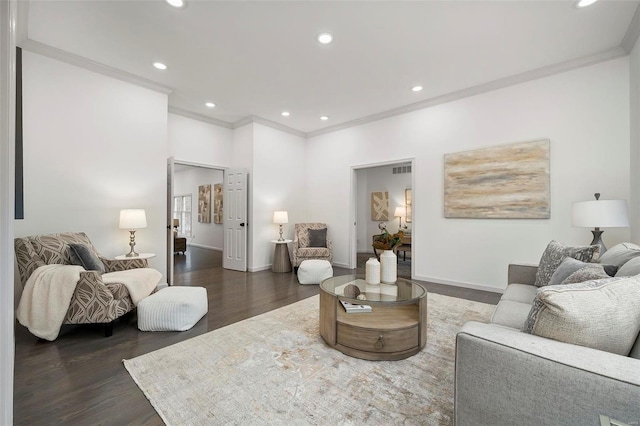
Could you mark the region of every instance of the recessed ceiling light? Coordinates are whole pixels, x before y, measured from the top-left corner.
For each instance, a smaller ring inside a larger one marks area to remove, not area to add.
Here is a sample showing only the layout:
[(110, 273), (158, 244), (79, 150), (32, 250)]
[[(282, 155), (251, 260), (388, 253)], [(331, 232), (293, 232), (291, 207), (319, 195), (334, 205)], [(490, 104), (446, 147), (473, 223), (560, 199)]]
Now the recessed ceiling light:
[(589, 6), (595, 3), (598, 0), (579, 0), (577, 3), (577, 7), (581, 8)]
[(167, 3), (172, 6), (177, 8), (181, 8), (185, 5), (185, 1), (183, 0), (166, 0)]
[(423, 87), (418, 85), (411, 88), (413, 89), (410, 89), (414, 92), (418, 92), (423, 90)]
[(286, 117), (290, 116), (290, 112), (286, 111), (284, 111), (280, 114), (285, 117)]
[(209, 108), (214, 108), (215, 106), (216, 105), (212, 102), (206, 102), (205, 105), (206, 106)]
[(153, 65), (156, 68), (160, 70), (166, 70), (167, 68), (168, 67), (164, 64), (160, 62), (154, 62)]
[(328, 44), (332, 42), (333, 40), (333, 35), (330, 33), (322, 33), (318, 35), (317, 40), (322, 44)]
[(324, 115), (319, 118), (324, 121), (325, 121), (329, 119), (329, 117), (325, 115)]

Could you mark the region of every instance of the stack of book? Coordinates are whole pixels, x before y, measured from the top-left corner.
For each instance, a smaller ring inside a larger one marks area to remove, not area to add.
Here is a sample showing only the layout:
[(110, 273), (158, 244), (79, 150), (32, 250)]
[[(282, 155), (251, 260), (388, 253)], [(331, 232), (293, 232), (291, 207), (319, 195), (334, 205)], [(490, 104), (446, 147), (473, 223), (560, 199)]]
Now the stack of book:
[(344, 308), (347, 313), (359, 313), (372, 312), (372, 309), (370, 305), (366, 305), (354, 304), (341, 300), (340, 301), (340, 302)]

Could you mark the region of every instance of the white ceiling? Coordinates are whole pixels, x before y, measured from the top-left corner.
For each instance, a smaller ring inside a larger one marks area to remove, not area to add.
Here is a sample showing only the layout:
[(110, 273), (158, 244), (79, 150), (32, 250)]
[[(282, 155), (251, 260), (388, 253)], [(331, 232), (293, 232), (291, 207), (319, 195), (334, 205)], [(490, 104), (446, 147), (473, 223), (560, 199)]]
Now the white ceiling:
[[(171, 88), (170, 107), (210, 117), (232, 124), (252, 116), (276, 122), (309, 135), (344, 125), (496, 87), (627, 53), (637, 36), (631, 23), (639, 1), (603, 1), (579, 10), (573, 1), (264, 1), (189, 1), (184, 9), (174, 9), (161, 0), (132, 1), (112, 0), (108, 1), (31, 1), (21, 5), (21, 19), (28, 25), (21, 44), (25, 49), (42, 52), (61, 50)], [(334, 34), (336, 40), (329, 46), (320, 45), (315, 37), (326, 30)], [(159, 71), (151, 66), (155, 60), (168, 64), (168, 71)], [(422, 92), (411, 92), (412, 85), (423, 85)], [(211, 110), (203, 104), (212, 100), (217, 106)], [(291, 117), (281, 117), (282, 110), (290, 111)], [(320, 121), (321, 114), (330, 116), (328, 121)]]

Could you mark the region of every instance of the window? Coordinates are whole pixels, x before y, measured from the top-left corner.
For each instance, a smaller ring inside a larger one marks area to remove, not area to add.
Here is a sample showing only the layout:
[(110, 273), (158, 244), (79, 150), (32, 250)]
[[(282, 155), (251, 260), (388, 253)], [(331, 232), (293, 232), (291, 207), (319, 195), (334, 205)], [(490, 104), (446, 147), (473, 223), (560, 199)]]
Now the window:
[(191, 233), (192, 198), (191, 194), (183, 195), (174, 196), (173, 203), (173, 219), (178, 219), (179, 221), (178, 234), (190, 237)]

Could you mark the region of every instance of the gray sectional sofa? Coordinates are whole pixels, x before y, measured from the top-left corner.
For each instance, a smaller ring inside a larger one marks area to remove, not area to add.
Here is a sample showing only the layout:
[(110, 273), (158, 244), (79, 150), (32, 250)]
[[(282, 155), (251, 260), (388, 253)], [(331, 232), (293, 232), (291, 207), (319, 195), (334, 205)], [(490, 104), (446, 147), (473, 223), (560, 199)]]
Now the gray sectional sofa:
[[(455, 422), (456, 426), (543, 425), (587, 425), (616, 424), (640, 425), (640, 335), (636, 340), (629, 357), (605, 351), (563, 342), (523, 332), (538, 289), (535, 285), (537, 266), (511, 264), (508, 270), (508, 286), (495, 310), (490, 324), (469, 322), (457, 333), (455, 373)], [(635, 305), (640, 311), (640, 300), (634, 300)]]

